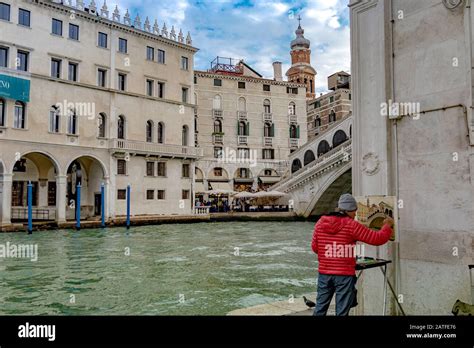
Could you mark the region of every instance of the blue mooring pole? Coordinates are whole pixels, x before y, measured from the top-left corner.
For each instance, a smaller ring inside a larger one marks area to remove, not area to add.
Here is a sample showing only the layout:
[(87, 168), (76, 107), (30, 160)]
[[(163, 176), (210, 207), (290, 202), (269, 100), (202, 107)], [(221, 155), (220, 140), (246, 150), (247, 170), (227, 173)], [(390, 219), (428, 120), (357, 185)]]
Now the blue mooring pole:
[(127, 209), (126, 226), (128, 230), (130, 227), (130, 205), (131, 197), (130, 195), (131, 191), (131, 187), (129, 184), (127, 187), (127, 196), (126, 194), (127, 202)]
[(76, 187), (76, 229), (79, 230), (80, 230), (81, 226), (81, 185), (79, 182)]
[(103, 182), (101, 185), (101, 227), (104, 228), (105, 228), (105, 186)]
[(32, 202), (33, 194), (32, 196), (33, 186), (30, 180), (27, 186), (27, 195), (28, 215), (28, 234), (32, 234), (33, 229), (32, 220)]

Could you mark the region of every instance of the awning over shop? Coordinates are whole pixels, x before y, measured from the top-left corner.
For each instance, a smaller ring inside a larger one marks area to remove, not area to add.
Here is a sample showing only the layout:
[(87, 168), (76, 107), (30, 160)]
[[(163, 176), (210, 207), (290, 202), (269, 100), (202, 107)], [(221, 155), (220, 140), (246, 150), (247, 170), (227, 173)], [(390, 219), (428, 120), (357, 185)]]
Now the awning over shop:
[(260, 179), (262, 183), (267, 184), (273, 184), (278, 183), (281, 179), (281, 177), (273, 176), (260, 176), (259, 179)]
[(236, 178), (235, 177), (234, 182), (237, 183), (253, 184), (254, 180), (251, 178)]

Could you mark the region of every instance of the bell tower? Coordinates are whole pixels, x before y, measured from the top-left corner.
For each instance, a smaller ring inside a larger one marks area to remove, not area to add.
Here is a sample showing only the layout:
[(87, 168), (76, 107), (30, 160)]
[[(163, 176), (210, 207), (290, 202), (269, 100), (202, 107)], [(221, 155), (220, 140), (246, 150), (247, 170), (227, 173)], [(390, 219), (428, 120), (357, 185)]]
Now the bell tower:
[(306, 85), (306, 95), (307, 99), (314, 99), (316, 94), (315, 89), (315, 80), (317, 73), (315, 69), (311, 65), (311, 58), (310, 41), (304, 37), (304, 30), (301, 26), (301, 17), (298, 16), (299, 25), (296, 31), (296, 38), (291, 43), (291, 57), (292, 65), (286, 74), (288, 81), (304, 84)]

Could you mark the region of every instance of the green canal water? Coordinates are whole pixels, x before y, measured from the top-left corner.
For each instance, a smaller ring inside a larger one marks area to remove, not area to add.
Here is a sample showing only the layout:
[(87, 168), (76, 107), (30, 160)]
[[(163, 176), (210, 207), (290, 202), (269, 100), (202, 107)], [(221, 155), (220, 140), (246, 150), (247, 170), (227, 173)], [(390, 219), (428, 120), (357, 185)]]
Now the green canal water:
[(26, 234), (0, 234), (0, 244), (38, 244), (38, 259), (35, 263), (28, 259), (10, 258), (0, 258), (0, 315), (224, 315), (232, 310), (296, 297), (315, 290), (317, 272), (316, 258), (310, 247), (313, 223), (305, 222), (228, 222), (134, 227), (128, 231), (124, 228), (83, 230), (79, 232), (62, 230), (36, 233), (30, 236)]

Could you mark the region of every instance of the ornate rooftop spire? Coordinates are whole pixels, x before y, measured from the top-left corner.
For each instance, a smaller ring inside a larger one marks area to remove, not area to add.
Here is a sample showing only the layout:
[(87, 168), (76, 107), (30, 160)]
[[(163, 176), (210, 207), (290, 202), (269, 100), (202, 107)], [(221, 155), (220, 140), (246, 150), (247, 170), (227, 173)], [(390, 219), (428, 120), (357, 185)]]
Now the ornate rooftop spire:
[(174, 27), (174, 26), (173, 24), (170, 34), (170, 39), (175, 40), (176, 40), (176, 33)]
[(126, 13), (124, 16), (124, 23), (125, 25), (129, 25), (130, 27), (131, 23), (131, 17), (128, 9), (127, 8)]
[(153, 27), (153, 33), (156, 35), (160, 35), (160, 31), (158, 23), (158, 22), (155, 18), (155, 21)]
[(166, 37), (166, 38), (168, 37), (168, 33), (166, 25), (166, 23), (163, 24), (162, 32), (162, 36)]
[(310, 41), (304, 37), (304, 30), (301, 26), (301, 16), (298, 16), (299, 25), (296, 31), (295, 30), (296, 35), (296, 39), (294, 39), (291, 43), (291, 47), (292, 49), (299, 48), (310, 48)]
[(112, 17), (114, 21), (120, 22), (120, 14), (117, 4), (113, 13)]
[(139, 14), (137, 14), (134, 21), (134, 27), (140, 29), (141, 29), (142, 26), (141, 21)]
[(178, 36), (178, 40), (180, 43), (184, 43), (184, 36), (182, 31), (180, 27), (179, 35)]
[(144, 26), (144, 30), (149, 32), (151, 31), (151, 27), (150, 22), (148, 17), (147, 15)]
[(101, 12), (101, 16), (107, 18), (109, 17), (109, 13), (108, 8), (106, 2), (106, 0), (104, 0), (103, 7), (102, 5)]
[(192, 45), (192, 41), (191, 36), (189, 31), (188, 31), (186, 39), (186, 44), (188, 45)]
[(97, 10), (97, 7), (95, 1), (93, 0), (91, 0), (89, 7), (89, 11), (94, 12), (98, 11)]

